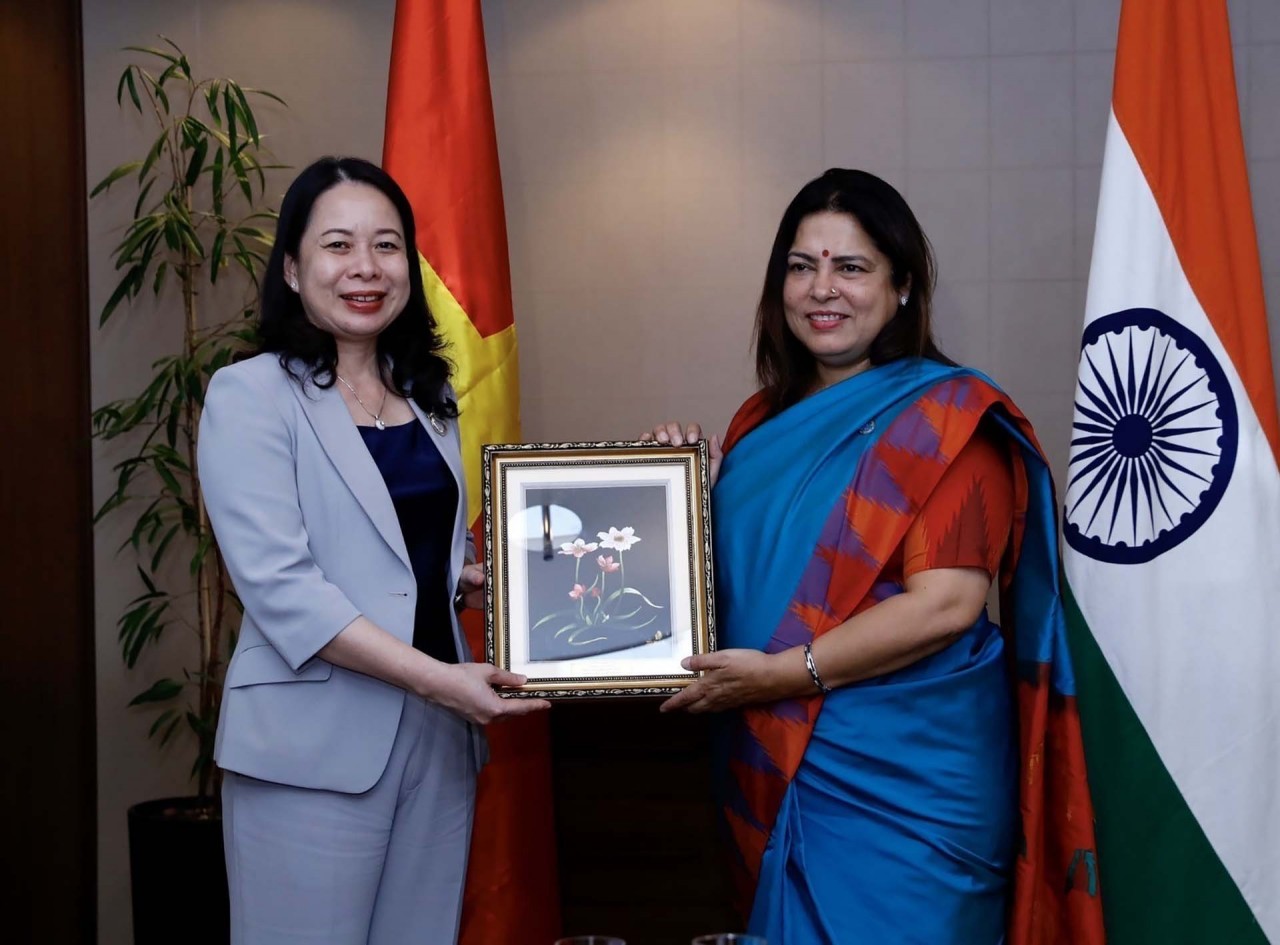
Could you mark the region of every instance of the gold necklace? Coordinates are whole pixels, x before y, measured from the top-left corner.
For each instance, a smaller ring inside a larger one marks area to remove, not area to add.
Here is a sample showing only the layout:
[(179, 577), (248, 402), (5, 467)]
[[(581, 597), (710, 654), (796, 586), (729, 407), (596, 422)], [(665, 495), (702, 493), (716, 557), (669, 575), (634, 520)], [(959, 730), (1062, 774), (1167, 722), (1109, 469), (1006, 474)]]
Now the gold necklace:
[(355, 398), (361, 407), (374, 421), (374, 426), (379, 430), (385, 430), (385, 422), (381, 419), (381, 415), (385, 407), (388, 393), (385, 383), (383, 386), (383, 395), (379, 410), (375, 413), (369, 409), (361, 399), (353, 386), (347, 381), (335, 372), (336, 378), (347, 387)]

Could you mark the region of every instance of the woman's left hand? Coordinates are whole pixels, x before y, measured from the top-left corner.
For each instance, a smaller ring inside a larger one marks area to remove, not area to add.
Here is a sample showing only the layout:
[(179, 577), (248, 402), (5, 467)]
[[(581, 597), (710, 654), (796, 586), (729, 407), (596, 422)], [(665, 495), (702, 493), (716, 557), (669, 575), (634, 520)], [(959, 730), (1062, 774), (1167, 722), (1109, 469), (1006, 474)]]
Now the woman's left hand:
[(772, 655), (749, 649), (728, 649), (689, 657), (681, 661), (684, 669), (704, 672), (703, 676), (663, 703), (660, 708), (663, 712), (681, 710), (697, 713), (719, 711), (746, 705), (770, 702), (796, 694), (795, 673), (788, 660), (781, 659), (787, 653)]
[(464, 607), (474, 609), (483, 609), (485, 604), (484, 597), (484, 590), (486, 578), (486, 564), (481, 562), (464, 565), (460, 573), (458, 589), (463, 595), (462, 599)]

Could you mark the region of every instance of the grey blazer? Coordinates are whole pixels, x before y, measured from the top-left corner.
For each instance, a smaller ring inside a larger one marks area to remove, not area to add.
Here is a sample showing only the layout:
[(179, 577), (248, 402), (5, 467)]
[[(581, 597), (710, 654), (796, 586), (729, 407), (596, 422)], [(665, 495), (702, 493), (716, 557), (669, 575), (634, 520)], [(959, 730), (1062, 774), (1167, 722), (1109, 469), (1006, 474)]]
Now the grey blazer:
[[(411, 644), (418, 590), (397, 517), (385, 483), (336, 389), (294, 382), (270, 353), (219, 369), (209, 385), (200, 425), (198, 463), (211, 524), (245, 612), (239, 639), (227, 672), (214, 759), (223, 768), (260, 779), (302, 787), (359, 794), (376, 784), (387, 764), (404, 703), (405, 691), (380, 680), (332, 665), (315, 655), (359, 614)], [(456, 421), (448, 421), (446, 435), (430, 434), (457, 481), (459, 500), (454, 526), (448, 585), (456, 588), (463, 562), (473, 558), (465, 516), (466, 499)], [(456, 618), (450, 618), (461, 660), (471, 659)], [(472, 725), (476, 769), (484, 761), (483, 735)], [(426, 416), (411, 402), (420, 423)]]

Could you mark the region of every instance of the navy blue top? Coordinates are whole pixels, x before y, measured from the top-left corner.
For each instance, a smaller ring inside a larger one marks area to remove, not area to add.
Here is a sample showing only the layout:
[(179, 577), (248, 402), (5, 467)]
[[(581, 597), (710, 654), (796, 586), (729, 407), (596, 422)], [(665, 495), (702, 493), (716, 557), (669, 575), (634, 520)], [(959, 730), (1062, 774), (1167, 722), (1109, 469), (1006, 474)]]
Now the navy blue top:
[(447, 581), (459, 493), (452, 473), (435, 444), (429, 431), (417, 420), (379, 430), (371, 426), (357, 426), (387, 486), (395, 508), (418, 587), (413, 646), (440, 661), (455, 663), (459, 662), (451, 627), (452, 590)]

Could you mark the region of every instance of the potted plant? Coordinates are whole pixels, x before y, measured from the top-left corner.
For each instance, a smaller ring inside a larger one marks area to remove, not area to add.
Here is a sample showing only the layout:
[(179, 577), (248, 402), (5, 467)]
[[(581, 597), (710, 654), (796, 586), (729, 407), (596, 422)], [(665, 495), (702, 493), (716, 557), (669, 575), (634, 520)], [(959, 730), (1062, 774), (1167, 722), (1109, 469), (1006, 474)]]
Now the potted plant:
[[(172, 302), (172, 314), (182, 319), (182, 345), (155, 361), (137, 393), (97, 408), (92, 415), (93, 435), (104, 440), (125, 439), (127, 456), (115, 465), (115, 485), (94, 516), (131, 515), (131, 532), (119, 551), (135, 555), (140, 591), (116, 622), (122, 655), (129, 668), (166, 632), (193, 631), (190, 656), (179, 677), (153, 679), (129, 704), (150, 711), (150, 734), (163, 746), (175, 740), (191, 744), (196, 796), (148, 801), (129, 810), (129, 824), (135, 943), (171, 942), (177, 927), (184, 942), (227, 942), (226, 883), (222, 859), (218, 772), (212, 758), (225, 664), (233, 647), (240, 611), (205, 510), (195, 461), (199, 416), (209, 378), (252, 340), (253, 301), (272, 236), (261, 227), (276, 217), (265, 202), (267, 154), (252, 103), (254, 95), (284, 103), (278, 96), (223, 78), (196, 79), (183, 49), (165, 38), (162, 48), (127, 47), (140, 56), (123, 71), (117, 86), (117, 105), (135, 110), (156, 132), (144, 155), (114, 168), (90, 193), (92, 198), (127, 180), (137, 187), (137, 198), (112, 257), (120, 277), (100, 315), (100, 327), (145, 291)], [(210, 319), (200, 305), (202, 289), (229, 282), (242, 300), (229, 320)], [(164, 581), (181, 564), (178, 584)]]

